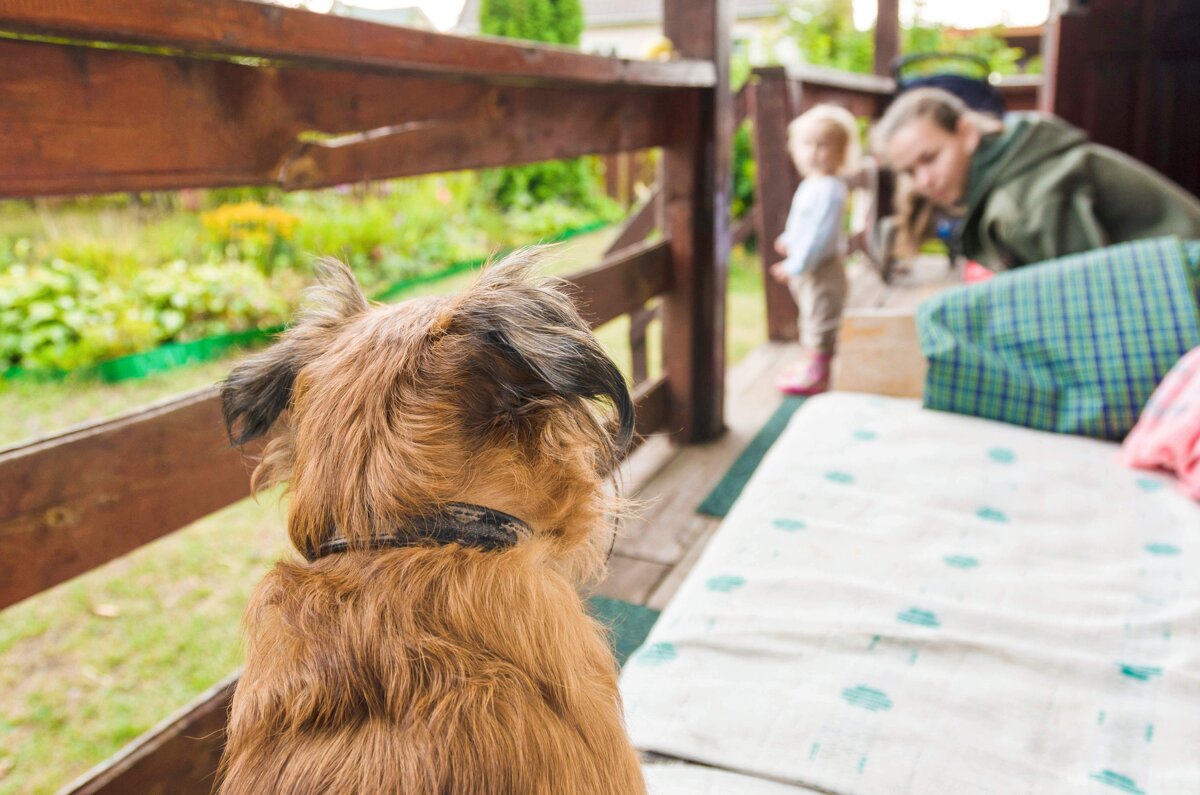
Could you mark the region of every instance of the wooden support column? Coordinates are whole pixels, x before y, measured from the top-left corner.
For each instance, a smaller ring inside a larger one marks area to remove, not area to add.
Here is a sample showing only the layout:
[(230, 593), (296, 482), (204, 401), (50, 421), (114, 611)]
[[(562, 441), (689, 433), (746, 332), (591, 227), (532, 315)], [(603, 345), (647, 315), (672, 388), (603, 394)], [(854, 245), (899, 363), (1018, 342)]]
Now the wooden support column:
[(669, 429), (678, 441), (688, 443), (710, 440), (723, 432), (725, 317), (725, 298), (730, 240), (731, 150), (733, 118), (728, 66), (732, 20), (732, 0), (664, 0), (664, 31), (682, 57), (712, 61), (717, 75), (714, 87), (684, 92), (674, 114), (681, 135), (663, 151), (663, 192), (666, 230), (671, 244), (674, 288), (664, 297), (664, 360), (670, 385), (671, 407)]
[(782, 258), (775, 252), (774, 241), (783, 233), (792, 197), (800, 181), (787, 150), (787, 125), (798, 112), (800, 100), (783, 67), (767, 67), (754, 70), (758, 82), (755, 89), (753, 128), (757, 167), (756, 172), (757, 234), (764, 281), (769, 339), (773, 341), (794, 341), (798, 339), (797, 308), (787, 288), (773, 279), (768, 272), (770, 265)]
[(890, 71), (890, 66), (900, 52), (898, 5), (898, 0), (877, 0), (877, 15), (875, 33), (874, 73), (878, 75), (888, 75)]

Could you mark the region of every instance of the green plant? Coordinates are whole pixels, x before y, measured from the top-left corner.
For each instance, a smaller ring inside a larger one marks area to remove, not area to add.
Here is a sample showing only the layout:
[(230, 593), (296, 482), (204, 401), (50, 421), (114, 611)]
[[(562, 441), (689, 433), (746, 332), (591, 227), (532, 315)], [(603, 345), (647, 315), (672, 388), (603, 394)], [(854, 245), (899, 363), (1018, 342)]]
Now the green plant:
[(121, 290), (114, 285), (103, 283), (86, 268), (61, 260), (39, 265), (13, 265), (0, 275), (0, 366), (50, 369), (71, 369), (153, 344), (154, 327), (128, 305)]
[(134, 279), (129, 299), (144, 319), (152, 324), (157, 342), (194, 340), (214, 335), (282, 324), (290, 312), (290, 307), (255, 266), (239, 262), (189, 264), (181, 260), (160, 267), (143, 271)]

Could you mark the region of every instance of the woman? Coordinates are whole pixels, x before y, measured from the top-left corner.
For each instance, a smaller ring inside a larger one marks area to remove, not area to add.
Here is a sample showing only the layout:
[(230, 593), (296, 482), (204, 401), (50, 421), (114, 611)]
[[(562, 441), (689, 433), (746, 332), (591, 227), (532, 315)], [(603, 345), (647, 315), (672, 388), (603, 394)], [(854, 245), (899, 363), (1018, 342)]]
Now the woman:
[(917, 201), (908, 201), (908, 232), (919, 235), (929, 215), (920, 212), (922, 199), (963, 216), (957, 232), (963, 255), (997, 271), (1127, 241), (1173, 234), (1186, 239), (1200, 239), (1200, 201), (1144, 164), (1107, 147), (1091, 143), (1082, 132), (1052, 115), (1013, 113), (1001, 120), (971, 111), (957, 97), (940, 89), (922, 88), (900, 95), (873, 131), (875, 148), (908, 186)]

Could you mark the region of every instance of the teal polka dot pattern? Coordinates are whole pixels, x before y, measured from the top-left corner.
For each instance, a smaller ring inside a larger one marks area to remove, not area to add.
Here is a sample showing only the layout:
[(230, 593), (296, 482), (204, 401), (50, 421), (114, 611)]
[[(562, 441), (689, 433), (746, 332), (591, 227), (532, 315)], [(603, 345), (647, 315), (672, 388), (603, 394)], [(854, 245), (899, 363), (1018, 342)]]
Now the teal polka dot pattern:
[(1154, 555), (1163, 556), (1178, 556), (1182, 551), (1176, 546), (1168, 543), (1151, 543), (1144, 547), (1147, 552)]
[(1001, 523), (1008, 523), (1008, 518), (1006, 514), (998, 509), (988, 506), (980, 507), (976, 512), (976, 516), (983, 520)]
[(843, 485), (853, 484), (855, 478), (849, 473), (842, 471), (829, 471), (824, 474), (825, 479), (831, 482)]
[(1136, 485), (1143, 491), (1149, 493), (1157, 492), (1162, 489), (1164, 485), (1163, 481), (1151, 478), (1140, 478), (1136, 480)]
[(862, 441), (872, 441), (878, 439), (878, 433), (875, 431), (867, 429), (861, 429), (854, 431), (853, 435), (855, 439)]
[(943, 562), (952, 567), (962, 569), (970, 569), (978, 567), (980, 563), (976, 558), (962, 555), (951, 555), (943, 557)]
[(1132, 795), (1145, 795), (1145, 792), (1137, 786), (1133, 779), (1127, 776), (1108, 769), (1091, 775), (1090, 778), (1117, 790)]
[(1016, 462), (1016, 455), (1011, 449), (998, 447), (988, 450), (988, 456), (993, 462), (1004, 464), (1010, 464)]
[(850, 705), (872, 711), (886, 711), (891, 709), (893, 705), (891, 700), (883, 691), (860, 684), (852, 688), (843, 689), (841, 696)]
[(660, 642), (652, 645), (643, 650), (637, 657), (637, 663), (640, 665), (651, 666), (659, 666), (670, 662), (676, 659), (678, 655), (677, 649), (673, 643), (667, 642)]
[(805, 522), (801, 520), (780, 517), (773, 520), (772, 526), (777, 529), (789, 532), (804, 530), (807, 526)]
[(936, 616), (933, 612), (915, 607), (911, 607), (897, 615), (897, 620), (904, 623), (933, 628), (939, 627), (940, 623)]
[(731, 592), (745, 585), (746, 581), (743, 577), (732, 575), (724, 575), (712, 578), (707, 581), (707, 586), (708, 590), (716, 592), (727, 593)]
[(1162, 672), (1161, 667), (1153, 666), (1142, 666), (1118, 663), (1118, 667), (1120, 671), (1124, 676), (1140, 681), (1148, 681), (1157, 676), (1161, 676)]

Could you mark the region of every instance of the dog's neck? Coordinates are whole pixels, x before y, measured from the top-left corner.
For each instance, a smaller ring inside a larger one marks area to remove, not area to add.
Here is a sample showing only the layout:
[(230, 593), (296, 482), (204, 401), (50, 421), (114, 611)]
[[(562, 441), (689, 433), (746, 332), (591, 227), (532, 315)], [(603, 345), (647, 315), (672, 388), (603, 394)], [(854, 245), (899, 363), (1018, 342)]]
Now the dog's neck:
[(373, 550), (433, 544), (454, 544), (491, 551), (507, 549), (533, 533), (525, 522), (506, 513), (476, 504), (452, 502), (435, 511), (409, 518), (392, 532), (375, 534), (365, 539), (348, 539), (335, 529), (328, 540), (315, 549), (305, 550), (305, 557), (311, 562), (328, 555), (354, 550)]

